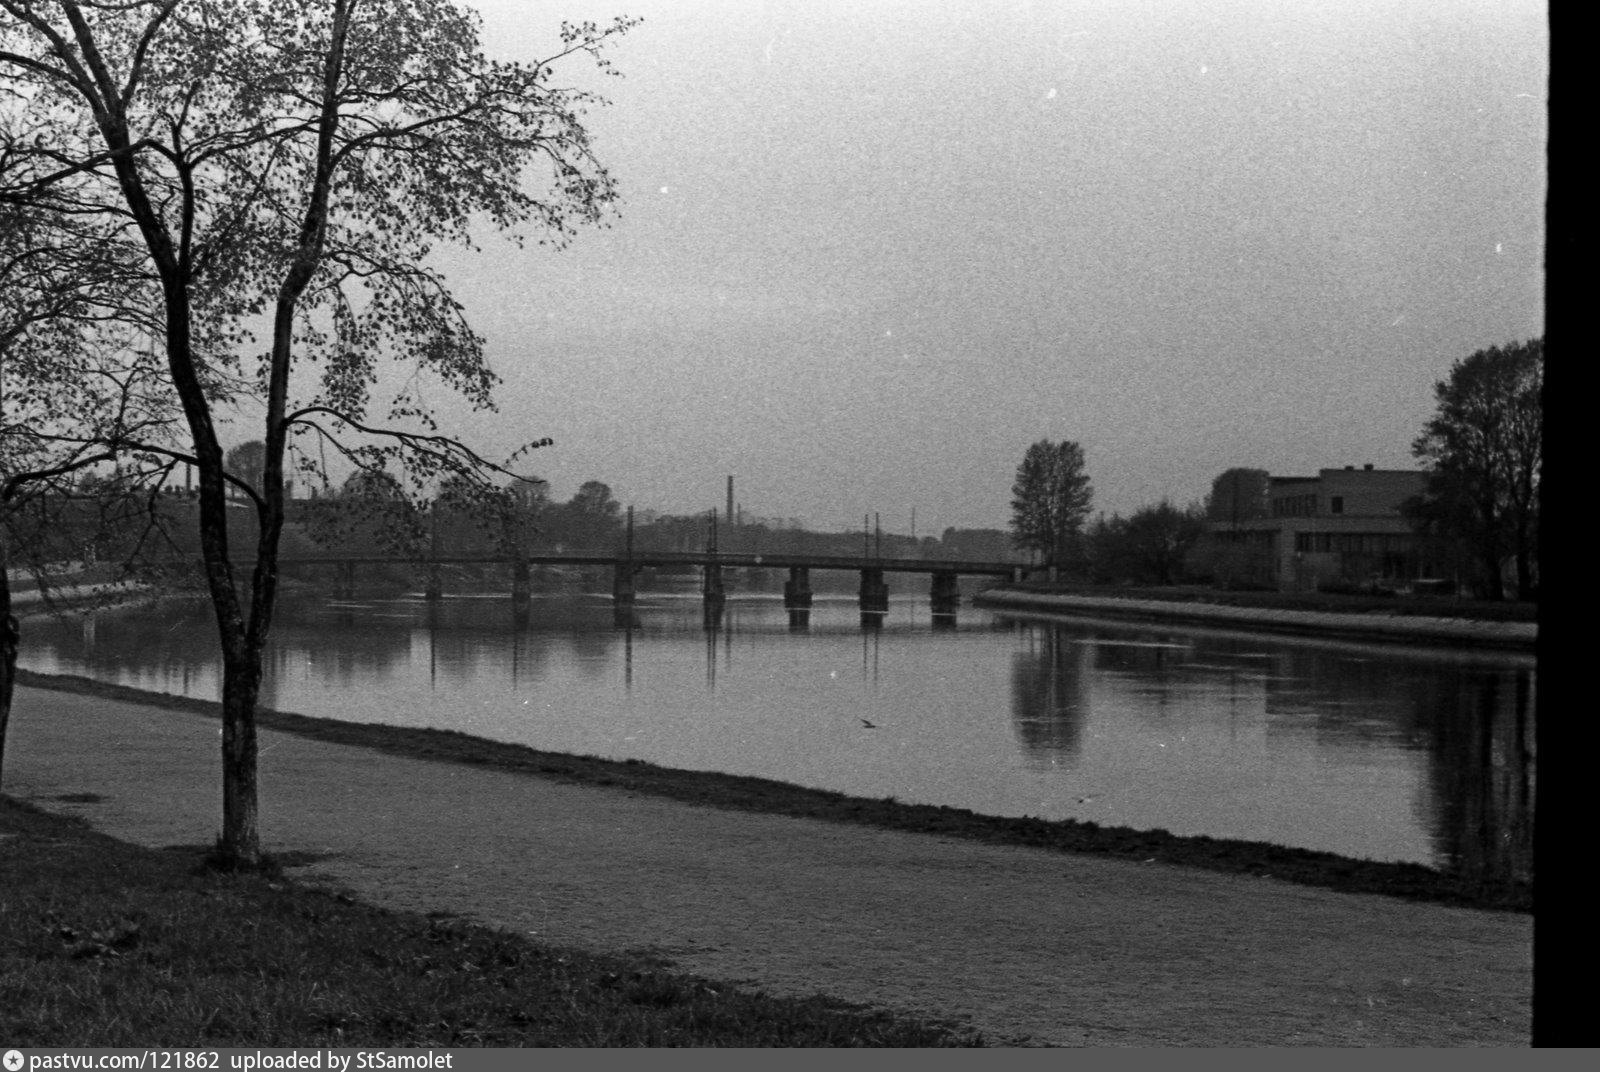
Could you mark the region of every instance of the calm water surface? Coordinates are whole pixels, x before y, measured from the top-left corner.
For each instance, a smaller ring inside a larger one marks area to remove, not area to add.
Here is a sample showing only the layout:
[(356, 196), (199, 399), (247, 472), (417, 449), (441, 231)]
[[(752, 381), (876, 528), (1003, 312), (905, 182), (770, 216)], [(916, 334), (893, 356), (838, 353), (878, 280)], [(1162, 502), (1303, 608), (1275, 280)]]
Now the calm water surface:
[[(820, 598), (804, 624), (793, 622), (777, 597), (736, 597), (712, 632), (695, 597), (643, 596), (633, 615), (617, 618), (606, 596), (536, 595), (529, 622), (516, 629), (505, 597), (427, 603), (412, 599), (290, 603), (282, 609), (269, 655), (264, 705), (309, 715), (451, 729), (547, 749), (762, 776), (864, 796), (951, 805), (989, 814), (1041, 816), (1271, 842), (1498, 876), (1529, 873), (1532, 836), (1534, 670), (1532, 657), (1347, 644), (1074, 619), (1014, 618), (964, 607), (954, 628), (935, 626), (923, 599), (896, 600), (881, 627), (864, 629), (854, 598)], [(219, 676), (209, 609), (203, 605), (101, 611), (78, 619), (31, 618), (24, 627), (22, 665), (203, 698), (217, 697)]]

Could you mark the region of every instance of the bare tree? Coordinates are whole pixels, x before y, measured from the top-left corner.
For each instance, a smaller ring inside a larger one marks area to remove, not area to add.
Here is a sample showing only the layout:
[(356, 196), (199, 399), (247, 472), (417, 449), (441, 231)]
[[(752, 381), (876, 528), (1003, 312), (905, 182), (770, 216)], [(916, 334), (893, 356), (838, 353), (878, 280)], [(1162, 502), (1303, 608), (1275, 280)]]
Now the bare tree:
[[(616, 196), (613, 181), (592, 154), (582, 117), (594, 94), (552, 83), (558, 60), (583, 54), (606, 68), (602, 47), (632, 23), (564, 25), (556, 54), (530, 64), (490, 61), (480, 47), (477, 16), (446, 0), (83, 0), (0, 0), (0, 70), (47, 133), (30, 144), (46, 189), (70, 176), (83, 213), (126, 222), (160, 301), (164, 380), (183, 415), (184, 450), (141, 444), (147, 452), (191, 463), (197, 472), (199, 540), (223, 661), (223, 859), (247, 866), (258, 861), (255, 715), (264, 645), (275, 611), (287, 448), (291, 436), (312, 435), (355, 464), (372, 468), (396, 459), (416, 489), (453, 473), (483, 478), (504, 470), (437, 429), (417, 385), (438, 382), (487, 409), (496, 378), (484, 362), (483, 345), (428, 257), (438, 242), (467, 243), (474, 223), (517, 234), (531, 225), (541, 243), (563, 244), (579, 225), (600, 222)], [(260, 438), (265, 448), (259, 489), (233, 482), (255, 506), (256, 527), (244, 537), (255, 559), (246, 579), (236, 567), (225, 492), (229, 478), (216, 428), (217, 384), (237, 375), (250, 379), (265, 406)], [(389, 358), (415, 373), (386, 407), (372, 403), (379, 363)], [(255, 350), (253, 326), (271, 325), (265, 353)]]

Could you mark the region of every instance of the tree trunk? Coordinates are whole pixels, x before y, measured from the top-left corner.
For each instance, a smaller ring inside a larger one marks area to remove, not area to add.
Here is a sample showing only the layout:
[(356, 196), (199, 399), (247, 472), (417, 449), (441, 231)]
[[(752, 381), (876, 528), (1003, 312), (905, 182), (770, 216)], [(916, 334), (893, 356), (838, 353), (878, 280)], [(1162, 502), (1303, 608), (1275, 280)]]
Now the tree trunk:
[(261, 677), (261, 657), (258, 651), (245, 654), (243, 658), (224, 656), (222, 758), (223, 776), (223, 832), (217, 848), (222, 863), (231, 867), (255, 867), (261, 860), (258, 820), (257, 780), (257, 738), (255, 715)]
[(1482, 528), (1478, 550), (1485, 573), (1484, 582), (1484, 599), (1502, 601), (1506, 595), (1501, 565), (1501, 552), (1504, 542), (1501, 520), (1492, 501), (1480, 502), (1478, 510)]
[(19, 638), (19, 626), (12, 609), (7, 557), (4, 553), (4, 548), (0, 545), (0, 789), (3, 785), (5, 744), (13, 698)]
[(1517, 597), (1521, 600), (1530, 600), (1534, 585), (1532, 573), (1532, 542), (1529, 537), (1526, 524), (1519, 521), (1516, 536), (1516, 549), (1515, 553), (1517, 577)]
[(5, 746), (14, 693), (15, 673), (18, 650), (19, 630), (17, 620), (10, 612), (8, 584), (3, 604), (3, 614), (0, 618), (0, 788), (3, 788)]
[(1480, 566), (1485, 573), (1483, 595), (1486, 600), (1503, 601), (1505, 594), (1504, 583), (1498, 549), (1492, 545), (1483, 547)]

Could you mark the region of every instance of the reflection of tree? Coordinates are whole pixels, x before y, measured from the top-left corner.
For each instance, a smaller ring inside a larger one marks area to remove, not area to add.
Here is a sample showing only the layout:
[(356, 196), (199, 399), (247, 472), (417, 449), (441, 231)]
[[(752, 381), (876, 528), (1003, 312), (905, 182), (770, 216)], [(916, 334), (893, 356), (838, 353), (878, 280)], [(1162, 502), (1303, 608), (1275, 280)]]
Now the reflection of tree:
[(1465, 669), (1440, 678), (1428, 699), (1433, 759), (1429, 769), (1437, 812), (1435, 839), (1455, 871), (1488, 887), (1532, 879), (1534, 753), (1532, 727), (1534, 683), (1528, 669), (1506, 671)]
[(54, 648), (64, 659), (80, 661), (87, 675), (112, 681), (126, 667), (162, 667), (168, 670), (197, 669), (215, 663), (216, 642), (207, 618), (194, 609), (162, 607), (162, 628), (151, 628), (151, 611), (145, 607), (86, 612), (78, 615), (56, 614), (30, 621), (22, 650)]
[(619, 643), (614, 628), (608, 621), (606, 630), (590, 629), (569, 632), (565, 638), (576, 656), (575, 662), (579, 673), (584, 680), (591, 682), (602, 682), (608, 678), (612, 668), (612, 653)]
[(1075, 761), (1080, 753), (1083, 728), (1088, 712), (1088, 690), (1081, 662), (1082, 647), (1072, 644), (1062, 629), (1046, 624), (1027, 624), (1020, 629), (1025, 647), (1014, 654), (1012, 672), (1012, 714), (1014, 729), (1025, 752), (1038, 759)]
[(1355, 654), (1337, 649), (1293, 648), (1275, 652), (1271, 663), (1264, 663), (1269, 738), (1277, 733), (1296, 734), (1297, 717), (1309, 711), (1315, 715), (1318, 738), (1336, 746), (1353, 740), (1383, 746), (1398, 740), (1420, 745), (1424, 737), (1417, 725), (1421, 691), (1437, 674), (1451, 672), (1451, 665), (1421, 666), (1405, 658)]
[(1318, 735), (1336, 743), (1397, 738), (1426, 751), (1432, 839), (1446, 868), (1489, 886), (1532, 879), (1533, 779), (1533, 670), (1457, 663), (1419, 664), (1403, 657), (1354, 657), (1344, 652), (1294, 649), (1275, 659), (1274, 676), (1291, 679), (1285, 682), (1268, 679), (1269, 733), (1280, 724), (1277, 717), (1310, 710), (1315, 715)]

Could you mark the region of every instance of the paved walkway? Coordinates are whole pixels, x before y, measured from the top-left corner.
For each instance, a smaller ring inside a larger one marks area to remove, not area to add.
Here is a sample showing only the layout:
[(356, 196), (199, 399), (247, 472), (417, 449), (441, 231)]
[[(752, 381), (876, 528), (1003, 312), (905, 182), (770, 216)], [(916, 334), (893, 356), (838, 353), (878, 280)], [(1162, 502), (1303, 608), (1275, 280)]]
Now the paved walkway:
[(1392, 640), (1426, 644), (1465, 645), (1532, 652), (1537, 642), (1537, 624), (1533, 622), (1479, 620), (1399, 614), (1394, 612), (1344, 613), (1264, 608), (1195, 602), (1182, 602), (998, 590), (982, 592), (975, 600), (978, 605), (996, 609), (1108, 617), (1205, 625), (1220, 628), (1308, 633), (1321, 637)]
[[(559, 944), (611, 950), (653, 950), (688, 971), (781, 993), (815, 993), (968, 1022), (998, 1041), (1094, 1045), (1525, 1045), (1530, 1034), (1531, 918), (1322, 891), (1273, 881), (693, 806), (604, 788), (565, 785), (531, 776), (417, 760), (266, 731), (261, 742), (263, 834), (270, 850), (322, 854), (300, 873), (394, 908), (453, 911)], [(220, 814), (217, 721), (192, 713), (28, 688), (19, 689), (6, 760), (7, 793), (76, 815), (120, 838), (153, 846), (212, 842)]]

